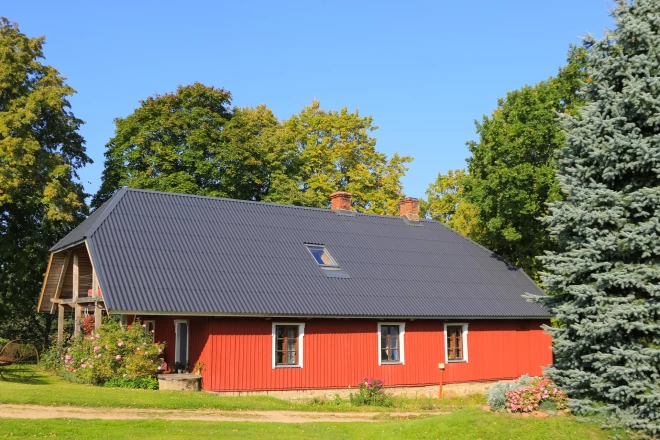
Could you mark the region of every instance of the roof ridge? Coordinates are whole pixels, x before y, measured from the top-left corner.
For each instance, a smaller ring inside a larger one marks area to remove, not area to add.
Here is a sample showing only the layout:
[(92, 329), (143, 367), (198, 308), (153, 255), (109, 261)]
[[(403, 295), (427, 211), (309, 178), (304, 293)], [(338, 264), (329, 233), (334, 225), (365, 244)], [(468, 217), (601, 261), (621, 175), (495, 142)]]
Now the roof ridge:
[[(159, 194), (170, 196), (176, 196), (214, 200), (261, 205), (274, 206), (286, 208), (309, 210), (333, 213), (332, 209), (324, 208), (320, 208), (303, 206), (261, 201), (238, 199), (223, 197), (202, 195), (171, 192), (145, 189), (124, 187), (125, 191)], [(356, 211), (352, 211), (354, 214), (364, 216), (371, 216), (381, 218), (389, 218), (399, 220), (401, 216), (358, 212)], [(442, 224), (442, 223), (432, 219), (420, 219), (420, 222), (438, 223)]]

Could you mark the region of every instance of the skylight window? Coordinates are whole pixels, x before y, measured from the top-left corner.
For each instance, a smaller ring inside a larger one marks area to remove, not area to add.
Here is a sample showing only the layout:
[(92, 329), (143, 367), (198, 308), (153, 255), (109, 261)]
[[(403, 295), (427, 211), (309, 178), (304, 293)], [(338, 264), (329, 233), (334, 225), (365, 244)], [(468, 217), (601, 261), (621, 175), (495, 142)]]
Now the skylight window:
[(314, 245), (307, 245), (307, 247), (313, 257), (319, 266), (326, 267), (338, 267), (338, 265), (328, 251), (324, 246)]

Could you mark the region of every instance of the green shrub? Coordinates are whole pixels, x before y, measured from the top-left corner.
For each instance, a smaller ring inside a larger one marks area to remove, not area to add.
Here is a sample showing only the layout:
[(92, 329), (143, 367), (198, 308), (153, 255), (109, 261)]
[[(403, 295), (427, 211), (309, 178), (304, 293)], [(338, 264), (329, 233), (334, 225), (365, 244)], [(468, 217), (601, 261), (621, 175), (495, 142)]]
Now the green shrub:
[(153, 386), (150, 382), (143, 382), (139, 380), (131, 382), (132, 379), (155, 379), (160, 362), (159, 358), (162, 354), (165, 344), (155, 344), (138, 320), (132, 326), (122, 327), (113, 319), (106, 319), (98, 330), (88, 334), (82, 333), (76, 336), (68, 346), (55, 347), (46, 354), (42, 362), (42, 368), (55, 372), (66, 379), (79, 383), (102, 384), (106, 382), (130, 384), (140, 384), (139, 388), (149, 388)]
[(500, 411), (506, 408), (507, 397), (506, 394), (508, 392), (524, 386), (532, 382), (535, 379), (527, 375), (523, 375), (519, 379), (511, 381), (499, 381), (489, 388), (487, 392), (487, 403), (491, 408), (493, 410)]
[(157, 390), (159, 387), (158, 381), (156, 378), (148, 377), (135, 377), (133, 378), (113, 378), (106, 380), (103, 384), (104, 387), (130, 388), (137, 389), (142, 389)]
[(0, 351), (2, 351), (2, 349), (9, 341), (8, 339), (2, 338), (0, 336)]
[(369, 405), (389, 407), (393, 406), (393, 400), (384, 391), (384, 382), (380, 379), (371, 379), (365, 377), (363, 381), (358, 384), (358, 392), (354, 395), (351, 393), (349, 397), (352, 405), (357, 406)]
[(39, 366), (42, 370), (54, 373), (58, 373), (58, 370), (62, 367), (63, 363), (61, 358), (62, 354), (63, 347), (60, 345), (51, 345), (49, 349), (42, 353), (39, 360)]

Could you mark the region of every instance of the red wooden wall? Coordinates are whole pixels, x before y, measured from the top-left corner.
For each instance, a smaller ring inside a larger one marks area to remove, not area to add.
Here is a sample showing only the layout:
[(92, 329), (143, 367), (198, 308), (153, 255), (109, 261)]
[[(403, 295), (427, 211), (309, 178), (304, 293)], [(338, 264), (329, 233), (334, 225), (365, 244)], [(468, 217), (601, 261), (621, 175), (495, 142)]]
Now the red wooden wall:
[[(316, 319), (302, 320), (284, 319), (283, 322), (299, 322), (305, 324), (303, 368), (272, 368), (272, 323), (280, 320), (266, 320), (262, 318), (152, 317), (144, 316), (143, 319), (156, 319), (156, 339), (167, 342), (170, 348), (165, 351), (167, 362), (173, 362), (174, 350), (174, 319), (188, 319), (190, 328), (189, 349), (189, 363), (190, 369), (198, 359), (208, 364), (203, 383), (206, 390), (223, 391), (341, 388), (355, 385), (365, 377), (379, 377), (389, 385), (413, 386), (437, 384), (441, 378), (438, 363), (444, 363), (443, 320), (405, 320), (405, 365), (378, 365), (377, 321), (365, 319)], [(551, 338), (539, 327), (548, 321), (538, 320), (469, 320), (468, 335), (468, 363), (445, 363), (444, 383), (453, 383), (504, 379), (517, 377), (523, 374), (542, 375), (542, 368), (552, 363)]]

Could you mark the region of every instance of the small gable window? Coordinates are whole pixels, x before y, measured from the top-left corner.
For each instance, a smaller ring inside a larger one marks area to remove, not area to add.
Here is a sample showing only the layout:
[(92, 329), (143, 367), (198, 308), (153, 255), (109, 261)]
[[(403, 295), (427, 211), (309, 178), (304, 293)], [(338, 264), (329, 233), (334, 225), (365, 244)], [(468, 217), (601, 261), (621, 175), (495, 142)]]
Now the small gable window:
[(334, 259), (325, 247), (326, 246), (314, 245), (306, 245), (309, 251), (319, 266), (326, 267), (338, 267), (338, 265)]

